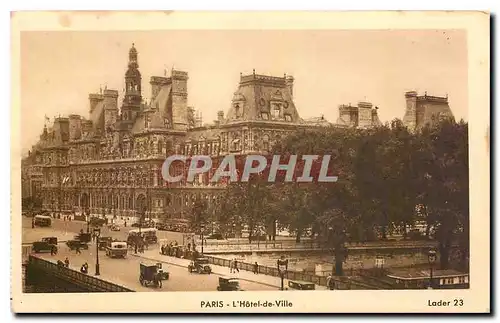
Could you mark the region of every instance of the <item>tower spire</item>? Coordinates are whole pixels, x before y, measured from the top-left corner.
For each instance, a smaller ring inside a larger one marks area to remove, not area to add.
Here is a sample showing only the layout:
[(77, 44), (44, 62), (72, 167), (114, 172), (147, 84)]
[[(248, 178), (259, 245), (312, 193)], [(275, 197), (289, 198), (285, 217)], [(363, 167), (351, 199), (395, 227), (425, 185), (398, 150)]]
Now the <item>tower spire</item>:
[(123, 100), (123, 105), (122, 110), (127, 118), (127, 120), (134, 120), (136, 115), (140, 109), (141, 105), (143, 101), (141, 91), (141, 74), (139, 70), (138, 59), (138, 52), (136, 48), (134, 43), (132, 43), (132, 46), (129, 51), (129, 57), (128, 68), (125, 74), (125, 94)]

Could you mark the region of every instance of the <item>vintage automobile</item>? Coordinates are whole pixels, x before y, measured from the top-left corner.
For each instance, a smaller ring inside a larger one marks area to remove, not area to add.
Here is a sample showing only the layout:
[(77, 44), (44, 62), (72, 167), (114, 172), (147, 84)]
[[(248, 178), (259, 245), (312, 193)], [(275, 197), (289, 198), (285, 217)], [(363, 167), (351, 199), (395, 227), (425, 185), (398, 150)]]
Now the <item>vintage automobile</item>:
[(111, 237), (100, 237), (98, 241), (99, 245), (99, 247), (98, 245), (99, 250), (107, 250), (107, 248), (109, 245), (113, 240), (113, 238)]
[(41, 238), (43, 239), (41, 241), (33, 242), (32, 247), (32, 251), (36, 253), (41, 252), (48, 252), (55, 251), (57, 254), (57, 238), (55, 237), (49, 237), (45, 238)]
[(154, 285), (152, 286), (161, 288), (162, 286), (162, 281), (159, 274), (158, 273), (158, 268), (157, 264), (148, 265), (141, 262), (140, 267), (140, 272), (139, 281), (142, 286), (147, 286)]
[(300, 281), (295, 281), (289, 280), (288, 285), (291, 289), (298, 290), (315, 290), (315, 284), (310, 282)]
[(68, 240), (66, 243), (66, 245), (71, 249), (69, 250), (74, 250), (78, 247), (81, 249), (89, 249), (89, 247), (87, 243), (79, 240)]
[(135, 241), (137, 236), (141, 236), (144, 237), (144, 241), (148, 243), (149, 244), (155, 244), (158, 242), (157, 233), (158, 230), (155, 228), (145, 228), (141, 229), (134, 229), (129, 231), (129, 235), (128, 236), (127, 241), (130, 245), (133, 241)]
[(106, 255), (111, 258), (126, 258), (128, 249), (127, 247), (127, 243), (123, 241), (110, 241), (105, 249), (106, 251)]
[(118, 225), (114, 224), (113, 224), (109, 226), (109, 230), (112, 231), (120, 231), (120, 227)]
[(45, 237), (41, 239), (41, 241), (46, 242), (50, 244), (55, 245), (57, 246), (58, 242), (58, 238), (56, 237)]
[(188, 270), (190, 273), (195, 272), (199, 274), (211, 274), (212, 270), (207, 258), (195, 258), (188, 266)]
[(77, 240), (82, 242), (87, 243), (91, 241), (91, 234), (89, 233), (81, 232), (73, 238), (75, 239), (73, 240)]
[(239, 281), (237, 278), (227, 277), (219, 277), (219, 284), (217, 288), (217, 291), (243, 291), (240, 287)]
[(90, 226), (97, 227), (101, 227), (106, 224), (106, 219), (104, 218), (96, 217), (92, 217), (89, 222), (90, 224)]
[(33, 220), (34, 222), (33, 221), (34, 226), (41, 227), (50, 227), (52, 223), (52, 220), (50, 216), (42, 215), (36, 215)]
[(164, 270), (163, 269), (162, 263), (158, 262), (157, 265), (159, 278), (162, 280), (168, 280), (169, 278), (169, 272)]

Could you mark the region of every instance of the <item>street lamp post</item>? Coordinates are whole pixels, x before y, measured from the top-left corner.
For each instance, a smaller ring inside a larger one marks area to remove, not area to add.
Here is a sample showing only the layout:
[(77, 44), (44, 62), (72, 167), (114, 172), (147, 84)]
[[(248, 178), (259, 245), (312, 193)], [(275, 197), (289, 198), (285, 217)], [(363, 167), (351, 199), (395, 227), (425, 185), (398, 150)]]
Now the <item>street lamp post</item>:
[(85, 212), (84, 210), (87, 222), (87, 233), (90, 233), (90, 214), (88, 208)]
[(201, 224), (201, 252), (202, 256), (204, 252), (204, 226), (205, 228), (204, 224)]
[(288, 260), (284, 258), (286, 257), (283, 254), (280, 259), (277, 260), (277, 264), (278, 272), (280, 276), (281, 280), (281, 290), (284, 290), (284, 278), (288, 268)]
[(430, 269), (430, 276), (429, 285), (429, 289), (432, 289), (433, 283), (433, 266), (436, 261), (437, 256), (436, 255), (436, 251), (432, 249), (428, 251), (428, 258)]
[(95, 274), (96, 276), (100, 275), (99, 258), (99, 241), (100, 233), (100, 228), (95, 228), (93, 231), (95, 237), (96, 243), (96, 261)]
[(139, 227), (138, 236), (136, 236), (135, 240), (135, 244), (134, 249), (136, 255), (138, 251), (138, 245), (141, 238), (141, 230), (143, 223), (143, 219), (144, 215), (142, 209), (139, 213)]

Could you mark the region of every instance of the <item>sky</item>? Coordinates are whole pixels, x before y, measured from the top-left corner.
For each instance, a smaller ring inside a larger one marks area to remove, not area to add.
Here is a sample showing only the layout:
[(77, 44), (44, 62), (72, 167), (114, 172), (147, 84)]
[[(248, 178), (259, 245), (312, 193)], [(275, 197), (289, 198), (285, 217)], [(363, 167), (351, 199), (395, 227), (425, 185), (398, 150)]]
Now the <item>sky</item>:
[(138, 51), (139, 68), (142, 75), (143, 97), (149, 100), (151, 93), (149, 82), (151, 76), (163, 76), (166, 69), (168, 76), (172, 68), (188, 72), (188, 104), (203, 113), (203, 122), (209, 123), (216, 119), (218, 110), (228, 111), (233, 94), (237, 90), (240, 74), (251, 74), (253, 69), (259, 74), (281, 76), (285, 74), (294, 76), (294, 101), (300, 115), (304, 118), (324, 115), (332, 123), (338, 118), (338, 105), (368, 101), (379, 107), (379, 116), (382, 122), (404, 117), (405, 107), (404, 91), (414, 90), (431, 95), (448, 96), (451, 109), (457, 119), (467, 120), (467, 43), (465, 30), (430, 30), (284, 30), (211, 30), (122, 32), (84, 31), (24, 32), (21, 36), (21, 143), (24, 154), (37, 141), (43, 129), (45, 114), (52, 119), (59, 115), (80, 114), (87, 117), (89, 109), (88, 94), (99, 92), (100, 87), (119, 90), (121, 103), (129, 50), (133, 42)]

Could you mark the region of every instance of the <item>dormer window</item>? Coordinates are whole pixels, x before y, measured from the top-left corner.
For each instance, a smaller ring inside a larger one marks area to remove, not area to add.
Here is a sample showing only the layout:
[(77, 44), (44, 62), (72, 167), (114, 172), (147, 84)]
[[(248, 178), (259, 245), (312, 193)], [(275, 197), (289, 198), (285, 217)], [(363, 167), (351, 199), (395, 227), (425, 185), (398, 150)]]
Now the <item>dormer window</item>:
[(285, 117), (285, 121), (291, 122), (292, 120), (292, 118), (290, 114), (285, 114), (284, 117)]
[(261, 115), (262, 119), (267, 120), (269, 120), (269, 114), (266, 112), (262, 112)]

